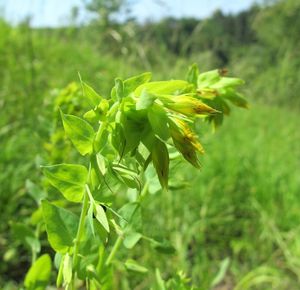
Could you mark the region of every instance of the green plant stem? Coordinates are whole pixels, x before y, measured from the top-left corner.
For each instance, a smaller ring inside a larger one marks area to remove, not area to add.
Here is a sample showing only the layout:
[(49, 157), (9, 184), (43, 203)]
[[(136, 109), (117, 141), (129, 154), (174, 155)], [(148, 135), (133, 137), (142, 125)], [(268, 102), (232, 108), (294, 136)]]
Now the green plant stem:
[(111, 252), (108, 257), (105, 264), (107, 267), (110, 264), (119, 248), (121, 245), (122, 241), (122, 237), (120, 236), (119, 235), (113, 247)]
[(83, 200), (82, 208), (80, 218), (78, 229), (74, 245), (73, 264), (75, 269), (76, 268), (78, 261), (78, 253), (80, 241), (84, 230), (84, 226), (87, 213), (88, 205), (88, 199), (87, 192), (85, 192)]

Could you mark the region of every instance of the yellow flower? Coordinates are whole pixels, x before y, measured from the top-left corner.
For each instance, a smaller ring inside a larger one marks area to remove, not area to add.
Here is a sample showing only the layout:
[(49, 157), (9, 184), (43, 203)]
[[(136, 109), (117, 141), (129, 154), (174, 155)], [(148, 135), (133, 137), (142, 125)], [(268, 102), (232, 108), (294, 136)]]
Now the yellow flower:
[(197, 137), (187, 124), (183, 121), (175, 117), (170, 117), (170, 131), (175, 147), (182, 153), (183, 157), (193, 165), (198, 168), (200, 167), (198, 158), (197, 157), (197, 152), (203, 154), (204, 150), (200, 142)]
[(189, 95), (181, 95), (177, 96), (159, 96), (159, 100), (169, 109), (182, 114), (192, 117), (198, 115), (204, 115), (211, 114), (219, 112), (217, 111), (211, 107), (205, 104), (199, 100)]

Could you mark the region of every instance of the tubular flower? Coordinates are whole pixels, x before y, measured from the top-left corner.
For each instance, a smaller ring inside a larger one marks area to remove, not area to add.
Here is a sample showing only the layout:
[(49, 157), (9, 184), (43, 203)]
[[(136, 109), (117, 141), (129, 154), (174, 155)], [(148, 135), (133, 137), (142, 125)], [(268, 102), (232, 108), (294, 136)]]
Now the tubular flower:
[(204, 115), (211, 114), (219, 112), (218, 111), (209, 106), (205, 104), (199, 100), (189, 95), (180, 95), (178, 96), (159, 96), (159, 100), (169, 109), (182, 114), (192, 117), (196, 115)]
[(171, 136), (175, 147), (182, 153), (183, 157), (193, 165), (198, 168), (200, 167), (199, 162), (197, 156), (197, 152), (203, 154), (204, 150), (196, 135), (192, 131), (187, 124), (183, 121), (175, 117), (171, 117), (169, 123)]

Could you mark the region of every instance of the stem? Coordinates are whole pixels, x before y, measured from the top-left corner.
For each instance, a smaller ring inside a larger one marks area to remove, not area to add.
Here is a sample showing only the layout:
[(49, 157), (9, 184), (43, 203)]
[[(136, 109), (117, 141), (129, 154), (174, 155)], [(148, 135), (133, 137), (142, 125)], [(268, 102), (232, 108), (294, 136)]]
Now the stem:
[(111, 252), (108, 257), (105, 264), (107, 267), (110, 264), (119, 248), (121, 245), (122, 241), (122, 237), (120, 236), (119, 235), (113, 247)]
[(84, 195), (83, 203), (81, 212), (79, 224), (77, 234), (75, 239), (74, 246), (73, 262), (74, 268), (76, 268), (78, 261), (78, 253), (80, 241), (84, 230), (85, 219), (87, 214), (88, 204), (88, 199), (87, 192), (85, 192)]

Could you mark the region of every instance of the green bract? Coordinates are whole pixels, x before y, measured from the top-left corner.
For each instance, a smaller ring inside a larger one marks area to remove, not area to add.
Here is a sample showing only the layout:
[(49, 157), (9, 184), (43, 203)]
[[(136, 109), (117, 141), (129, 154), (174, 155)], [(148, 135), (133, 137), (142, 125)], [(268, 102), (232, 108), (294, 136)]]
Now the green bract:
[[(60, 164), (43, 167), (43, 172), (49, 183), (61, 193), (64, 199), (53, 201), (54, 197), (49, 196), (52, 202), (42, 200), (42, 210), (50, 245), (59, 255), (57, 266), (59, 273), (57, 279), (57, 286), (74, 287), (76, 277), (88, 281), (90, 289), (111, 289), (111, 274), (117, 249), (123, 244), (127, 249), (131, 249), (142, 240), (148, 241), (155, 250), (167, 254), (175, 253), (174, 247), (164, 239), (157, 240), (145, 235), (143, 227), (142, 202), (144, 195), (152, 189), (144, 173), (149, 166), (156, 175), (163, 190), (168, 190), (169, 168), (172, 157), (180, 155), (196, 168), (200, 167), (198, 155), (205, 152), (194, 129), (195, 120), (207, 120), (216, 126), (221, 124), (224, 114), (229, 114), (231, 104), (241, 107), (247, 107), (247, 103), (241, 94), (235, 90), (244, 81), (234, 78), (224, 77), (224, 71), (216, 70), (200, 74), (197, 65), (192, 65), (185, 80), (176, 80), (151, 82), (151, 73), (146, 73), (124, 80), (116, 78), (110, 97), (104, 98), (82, 81), (83, 99), (87, 111), (82, 114), (84, 118), (69, 114), (73, 112), (62, 106), (68, 114), (60, 113), (65, 133), (80, 154), (88, 157), (86, 161), (87, 167), (77, 164)], [(131, 200), (118, 210), (114, 210), (114, 196), (129, 189), (131, 190)], [(145, 273), (149, 270), (130, 258), (124, 264), (125, 270), (141, 273)], [(80, 216), (65, 208), (70, 205), (74, 206), (74, 201), (83, 203)], [(115, 233), (118, 237), (109, 255), (106, 254), (107, 244)], [(73, 86), (77, 95), (79, 86)], [(63, 99), (57, 105), (64, 105)], [(28, 286), (31, 280), (26, 277)]]

